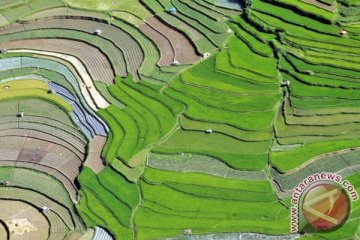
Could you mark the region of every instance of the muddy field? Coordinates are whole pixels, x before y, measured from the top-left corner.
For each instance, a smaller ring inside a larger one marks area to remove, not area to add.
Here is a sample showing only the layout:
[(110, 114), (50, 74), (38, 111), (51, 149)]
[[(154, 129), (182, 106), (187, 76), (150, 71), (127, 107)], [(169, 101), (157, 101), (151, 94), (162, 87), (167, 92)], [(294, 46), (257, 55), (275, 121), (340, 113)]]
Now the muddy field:
[[(166, 25), (156, 18), (152, 17), (147, 19), (146, 22), (154, 31), (157, 31), (161, 38), (165, 37), (171, 45), (175, 55), (173, 59), (179, 62), (179, 64), (190, 64), (196, 62), (201, 58), (197, 54), (195, 49), (188, 39), (184, 35), (170, 27)], [(156, 42), (160, 39), (154, 38), (153, 40)], [(161, 52), (161, 54), (169, 54), (168, 52)], [(169, 56), (168, 58), (171, 58), (170, 54)], [(148, 37), (152, 38), (151, 36)], [(154, 36), (155, 38), (155, 33)]]
[(90, 144), (90, 148), (88, 157), (86, 162), (85, 165), (89, 167), (96, 173), (98, 173), (105, 168), (103, 161), (101, 157), (102, 150), (104, 147), (107, 140), (107, 138), (106, 137), (98, 136), (94, 138)]
[(145, 23), (140, 25), (139, 28), (142, 31), (151, 39), (153, 40), (160, 49), (161, 58), (158, 64), (161, 66), (168, 66), (172, 64), (174, 60), (175, 56), (175, 53), (171, 43), (168, 38), (167, 38), (155, 29), (149, 25)]

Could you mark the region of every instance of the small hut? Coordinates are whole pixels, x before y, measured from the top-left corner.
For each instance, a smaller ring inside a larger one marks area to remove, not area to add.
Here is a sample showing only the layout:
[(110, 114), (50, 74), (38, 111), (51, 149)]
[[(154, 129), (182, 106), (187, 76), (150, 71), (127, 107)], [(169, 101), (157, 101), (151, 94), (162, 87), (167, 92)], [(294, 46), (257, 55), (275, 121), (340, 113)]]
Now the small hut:
[(312, 70), (306, 70), (305, 72), (309, 75), (314, 75), (316, 73)]
[(17, 115), (17, 117), (22, 118), (24, 117), (24, 112), (18, 112)]
[(178, 65), (180, 63), (176, 60), (175, 59), (172, 63), (172, 65)]
[(7, 52), (7, 49), (0, 49), (0, 53), (3, 54)]
[(168, 12), (172, 14), (174, 14), (178, 11), (177, 10), (175, 7), (171, 7)]
[(0, 185), (5, 186), (7, 186), (11, 183), (7, 180), (1, 180), (0, 183)]
[(213, 130), (212, 129), (208, 129), (204, 132), (208, 134), (209, 134), (213, 132)]
[(101, 29), (97, 29), (92, 33), (95, 35), (101, 35), (102, 34), (102, 30)]
[(347, 35), (347, 31), (346, 31), (342, 29), (341, 31), (340, 29), (340, 35), (343, 36)]
[(55, 94), (57, 92), (53, 89), (49, 89), (48, 92), (50, 94)]
[(282, 82), (282, 86), (289, 86), (290, 85), (290, 81), (289, 80), (285, 80)]
[(186, 235), (192, 235), (192, 230), (190, 229), (184, 229), (183, 234)]
[(46, 206), (44, 206), (40, 208), (41, 212), (45, 213), (50, 211), (50, 208)]
[(203, 54), (203, 58), (205, 59), (210, 57), (211, 55), (211, 54), (207, 52)]

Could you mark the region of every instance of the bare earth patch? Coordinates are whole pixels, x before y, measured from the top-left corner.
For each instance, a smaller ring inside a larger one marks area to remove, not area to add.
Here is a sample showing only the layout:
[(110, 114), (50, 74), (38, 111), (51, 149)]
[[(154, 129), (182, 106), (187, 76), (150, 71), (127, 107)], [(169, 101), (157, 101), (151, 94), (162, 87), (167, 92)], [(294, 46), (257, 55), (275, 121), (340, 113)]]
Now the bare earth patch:
[(1, 222), (0, 223), (0, 239), (8, 239), (8, 235), (7, 230), (5, 223)]
[(181, 33), (166, 25), (156, 18), (152, 17), (146, 20), (146, 23), (163, 36), (167, 38), (170, 42), (172, 47), (175, 54), (174, 60), (178, 61), (179, 64), (191, 64), (197, 61), (201, 58), (196, 52), (195, 48), (187, 38)]
[(0, 218), (5, 224), (10, 234), (10, 239), (14, 240), (29, 239), (44, 240), (48, 238), (49, 226), (48, 222), (44, 215), (31, 205), (25, 203), (20, 201), (0, 200)]
[(8, 228), (10, 233), (15, 236), (22, 236), (26, 234), (27, 233), (33, 232), (39, 230), (33, 225), (32, 225), (30, 221), (26, 218), (21, 218), (19, 219), (15, 219), (5, 220), (5, 224), (6, 224)]
[(168, 66), (172, 64), (175, 58), (175, 53), (171, 43), (168, 38), (159, 32), (151, 26), (145, 23), (139, 26), (139, 29), (143, 32), (151, 39), (155, 42), (158, 47), (159, 47), (161, 56), (160, 60), (158, 64), (161, 66)]
[(104, 146), (107, 140), (107, 138), (102, 136), (97, 136), (91, 141), (90, 146), (90, 148), (88, 157), (85, 163), (85, 165), (89, 167), (96, 173), (98, 173), (102, 171), (105, 167), (105, 166), (101, 157), (101, 153)]

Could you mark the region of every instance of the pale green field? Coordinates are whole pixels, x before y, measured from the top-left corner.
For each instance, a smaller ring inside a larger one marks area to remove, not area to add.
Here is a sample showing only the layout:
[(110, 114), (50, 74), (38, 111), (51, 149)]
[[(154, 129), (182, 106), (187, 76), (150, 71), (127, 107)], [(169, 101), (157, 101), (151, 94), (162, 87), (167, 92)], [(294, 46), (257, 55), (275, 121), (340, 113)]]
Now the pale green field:
[(135, 15), (143, 19), (153, 16), (152, 15), (138, 0), (104, 0), (100, 1), (88, 0), (64, 0), (64, 2), (68, 4), (72, 7), (86, 9), (90, 10), (103, 11), (111, 12), (112, 11), (124, 11), (129, 13), (133, 13)]

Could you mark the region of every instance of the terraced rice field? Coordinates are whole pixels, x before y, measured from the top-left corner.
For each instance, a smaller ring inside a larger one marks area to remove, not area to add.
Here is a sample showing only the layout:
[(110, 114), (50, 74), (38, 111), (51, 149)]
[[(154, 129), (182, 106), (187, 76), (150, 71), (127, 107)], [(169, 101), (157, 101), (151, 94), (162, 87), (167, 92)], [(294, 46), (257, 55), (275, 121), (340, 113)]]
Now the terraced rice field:
[(307, 226), (294, 232), (290, 228), (293, 189), (308, 176), (320, 172), (336, 173), (351, 183), (353, 189), (359, 190), (360, 104), (360, 2), (356, 0), (223, 0), (93, 0), (0, 0), (0, 239), (109, 240), (200, 239), (309, 239), (346, 240), (359, 238), (359, 201), (352, 202), (346, 223), (332, 231), (313, 231)]
[(159, 47), (160, 47), (161, 59), (159, 63), (161, 65), (170, 65), (175, 63), (182, 64), (190, 64), (194, 63), (200, 59), (194, 47), (190, 41), (182, 34), (168, 26), (158, 19), (154, 17), (152, 18), (148, 18), (145, 23), (139, 26), (140, 29), (152, 39), (156, 42)]
[[(45, 51), (65, 53), (73, 56), (79, 58), (83, 62), (90, 74), (92, 78), (96, 81), (103, 81), (108, 84), (112, 83), (114, 78), (114, 74), (113, 69), (106, 56), (98, 49), (87, 44), (81, 42), (62, 39), (39, 39), (33, 40), (23, 40), (7, 42), (2, 43), (0, 47), (4, 49), (31, 49)], [(68, 47), (63, 51), (64, 46)]]

